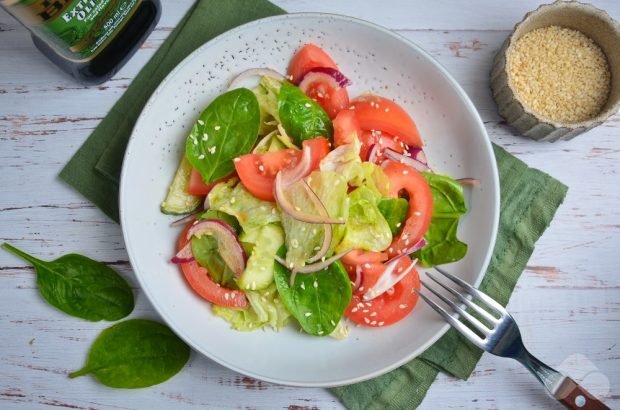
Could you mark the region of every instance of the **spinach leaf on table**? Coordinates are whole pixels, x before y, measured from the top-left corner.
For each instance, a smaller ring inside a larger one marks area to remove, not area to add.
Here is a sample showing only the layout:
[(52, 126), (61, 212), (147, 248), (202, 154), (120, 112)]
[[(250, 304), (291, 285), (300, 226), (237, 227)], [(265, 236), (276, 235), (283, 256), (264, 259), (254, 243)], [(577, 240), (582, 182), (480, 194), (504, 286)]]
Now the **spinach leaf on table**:
[(286, 81), (283, 82), (278, 95), (278, 113), (281, 123), (288, 135), (292, 137), (296, 145), (300, 146), (304, 140), (320, 137), (324, 137), (331, 141), (333, 136), (333, 126), (329, 117), (319, 104), (307, 96), (297, 87)]
[(427, 243), (424, 247), (413, 254), (423, 266), (430, 266), (458, 261), (464, 257), (467, 252), (467, 245), (457, 238), (457, 230), (460, 217), (467, 212), (464, 198), (462, 185), (457, 181), (445, 175), (424, 172), (422, 174), (429, 184), (433, 195), (433, 212), (430, 226), (424, 237)]
[(131, 289), (125, 280), (116, 272), (104, 264), (78, 254), (69, 254), (49, 262), (40, 260), (14, 247), (7, 243), (3, 243), (2, 248), (24, 259), (33, 265), (37, 274), (37, 284), (40, 292), (47, 302), (66, 313), (70, 315), (92, 321), (106, 320), (113, 321), (121, 319), (128, 315), (134, 309), (134, 297)]
[(179, 372), (185, 365), (189, 357), (190, 351), (189, 347), (168, 328), (160, 323), (142, 319), (133, 319), (118, 323), (104, 330), (97, 338), (90, 349), (86, 365), (81, 369), (70, 374), (69, 378), (73, 378), (88, 374), (92, 374), (104, 385), (117, 388), (138, 388), (150, 386), (164, 382)]
[(235, 169), (232, 161), (235, 157), (248, 153), (254, 145), (258, 136), (260, 121), (260, 112), (257, 98), (249, 89), (240, 88), (222, 94), (212, 101), (199, 117), (186, 141), (186, 157), (192, 166), (199, 171), (205, 183), (209, 183), (228, 175)]
[(342, 263), (338, 261), (317, 272), (306, 274), (297, 274), (293, 286), (290, 288), (290, 271), (279, 263), (275, 262), (275, 283), (281, 298), (289, 312), (297, 319), (304, 331), (314, 336), (327, 336), (335, 329), (351, 299), (352, 291), (350, 280)]

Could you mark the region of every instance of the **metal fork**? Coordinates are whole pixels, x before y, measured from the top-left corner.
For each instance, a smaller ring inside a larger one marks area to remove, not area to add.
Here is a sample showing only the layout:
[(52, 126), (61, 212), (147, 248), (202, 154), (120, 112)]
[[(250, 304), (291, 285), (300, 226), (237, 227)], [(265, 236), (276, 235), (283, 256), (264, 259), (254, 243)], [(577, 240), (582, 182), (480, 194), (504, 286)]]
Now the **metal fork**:
[[(518, 326), (512, 316), (500, 304), (484, 293), (476, 289), (467, 283), (435, 265), (435, 269), (464, 291), (460, 292), (441, 282), (427, 271), (427, 277), (479, 315), (481, 321), (461, 307), (422, 281), (425, 288), (450, 307), (472, 326), (475, 331), (449, 313), (442, 307), (420, 291), (416, 291), (422, 299), (436, 311), (452, 326), (478, 347), (492, 354), (503, 357), (513, 358), (525, 366), (545, 387), (552, 396), (566, 407), (572, 409), (609, 409), (605, 405), (570, 378), (562, 374), (539, 360), (528, 352), (523, 343)], [(482, 307), (473, 302), (473, 298), (477, 299)]]

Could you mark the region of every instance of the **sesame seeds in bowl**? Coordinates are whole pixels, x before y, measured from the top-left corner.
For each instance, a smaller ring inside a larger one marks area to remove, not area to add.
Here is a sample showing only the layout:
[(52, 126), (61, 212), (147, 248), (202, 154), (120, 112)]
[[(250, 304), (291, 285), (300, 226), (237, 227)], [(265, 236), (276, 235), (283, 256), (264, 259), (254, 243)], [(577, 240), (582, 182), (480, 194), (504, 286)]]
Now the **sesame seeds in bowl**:
[(536, 140), (547, 141), (568, 140), (602, 123), (620, 108), (620, 26), (605, 12), (587, 4), (559, 1), (549, 5), (544, 5), (529, 14), (517, 25), (496, 56), (491, 76), (491, 87), (501, 116), (522, 134)]

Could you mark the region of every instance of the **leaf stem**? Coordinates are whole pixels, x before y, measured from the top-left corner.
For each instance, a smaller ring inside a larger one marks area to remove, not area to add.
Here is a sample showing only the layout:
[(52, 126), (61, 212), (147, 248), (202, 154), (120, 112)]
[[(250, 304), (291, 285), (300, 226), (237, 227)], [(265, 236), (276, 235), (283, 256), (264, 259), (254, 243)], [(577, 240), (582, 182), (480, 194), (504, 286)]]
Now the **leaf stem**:
[(10, 252), (18, 256), (36, 266), (41, 264), (45, 262), (32, 256), (16, 248), (8, 243), (4, 242), (1, 246), (1, 247)]
[(91, 373), (91, 368), (90, 370), (88, 366), (83, 367), (83, 368), (73, 372), (68, 375), (68, 377), (73, 379), (74, 378), (78, 377)]

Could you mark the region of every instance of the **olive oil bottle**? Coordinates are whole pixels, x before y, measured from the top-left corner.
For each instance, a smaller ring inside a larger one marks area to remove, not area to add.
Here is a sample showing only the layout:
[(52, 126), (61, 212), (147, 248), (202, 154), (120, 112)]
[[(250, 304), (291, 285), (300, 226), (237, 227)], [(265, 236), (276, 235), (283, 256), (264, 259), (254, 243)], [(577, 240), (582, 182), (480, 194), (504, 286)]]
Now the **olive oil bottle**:
[(133, 54), (157, 24), (161, 11), (160, 0), (0, 0), (0, 5), (31, 31), (33, 41), (37, 48), (61, 69), (83, 84), (99, 84), (111, 78)]

